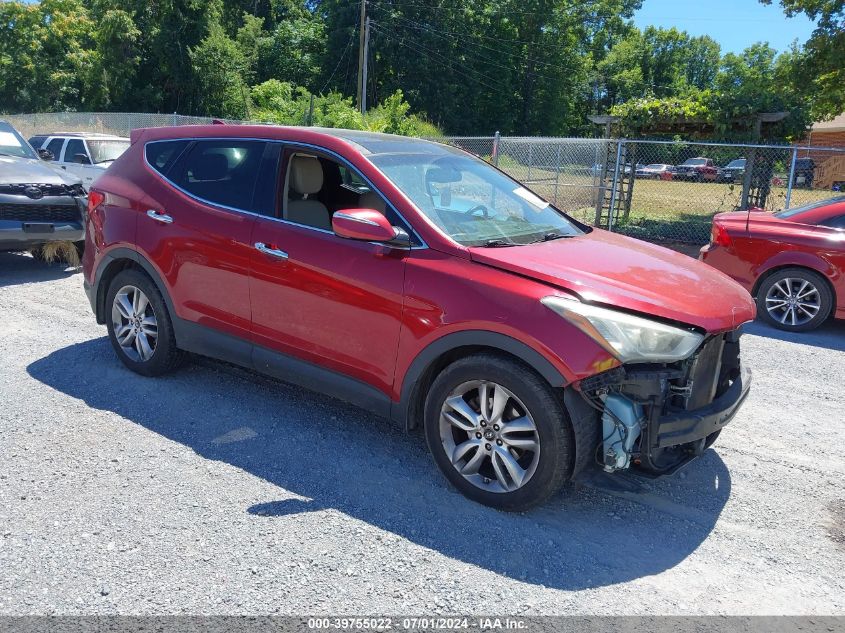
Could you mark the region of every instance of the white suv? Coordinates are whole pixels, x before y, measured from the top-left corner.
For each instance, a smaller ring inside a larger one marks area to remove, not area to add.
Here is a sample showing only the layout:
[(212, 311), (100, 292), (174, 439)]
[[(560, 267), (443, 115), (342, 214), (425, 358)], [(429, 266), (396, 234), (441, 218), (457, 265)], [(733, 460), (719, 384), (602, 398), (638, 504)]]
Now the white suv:
[[(104, 170), (130, 146), (130, 138), (94, 133), (60, 133), (49, 135), (37, 135), (30, 138), (29, 142), (42, 158), (52, 161), (55, 166), (82, 178), (83, 186), (87, 189)], [(52, 154), (51, 159), (46, 152)]]

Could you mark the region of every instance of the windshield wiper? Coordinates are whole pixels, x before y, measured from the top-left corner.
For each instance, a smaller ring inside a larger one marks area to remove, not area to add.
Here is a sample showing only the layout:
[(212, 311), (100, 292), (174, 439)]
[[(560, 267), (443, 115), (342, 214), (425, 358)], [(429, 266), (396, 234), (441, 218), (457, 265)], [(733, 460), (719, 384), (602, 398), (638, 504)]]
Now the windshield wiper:
[(482, 246), (489, 248), (504, 247), (519, 246), (520, 244), (512, 242), (505, 241), (500, 239), (492, 239), (486, 241)]
[(543, 235), (540, 239), (536, 240), (531, 243), (536, 243), (545, 242), (557, 239), (572, 237), (569, 235), (554, 232), (550, 232)]

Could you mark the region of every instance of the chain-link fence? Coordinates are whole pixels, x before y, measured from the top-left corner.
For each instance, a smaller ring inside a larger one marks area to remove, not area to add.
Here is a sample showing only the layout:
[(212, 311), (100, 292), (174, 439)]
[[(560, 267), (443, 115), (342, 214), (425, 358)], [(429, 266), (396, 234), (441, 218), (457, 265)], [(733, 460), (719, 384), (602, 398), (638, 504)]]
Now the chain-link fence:
[(774, 211), (830, 198), (845, 187), (845, 150), (832, 148), (601, 139), (512, 138), (496, 137), (450, 137), (441, 139), (489, 160), (560, 208), (584, 222), (651, 241), (698, 245), (708, 242), (713, 215), (720, 212), (754, 207)]
[[(461, 148), (493, 163), (526, 186), (582, 222), (656, 242), (701, 245), (708, 241), (712, 217), (719, 212), (755, 207), (772, 211), (826, 199), (845, 187), (845, 149), (798, 146), (768, 146), (693, 142), (538, 137), (502, 137), (498, 135), (485, 137), (447, 137), (435, 139)], [(55, 113), (15, 115), (4, 117), (26, 136), (62, 132), (97, 132), (127, 136), (134, 128), (212, 123), (212, 118), (150, 113)]]

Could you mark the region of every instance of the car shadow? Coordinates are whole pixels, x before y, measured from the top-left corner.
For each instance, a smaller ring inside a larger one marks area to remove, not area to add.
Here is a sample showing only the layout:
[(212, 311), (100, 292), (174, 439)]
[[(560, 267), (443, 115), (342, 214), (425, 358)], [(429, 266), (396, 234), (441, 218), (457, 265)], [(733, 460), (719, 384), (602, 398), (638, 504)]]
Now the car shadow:
[(571, 590), (610, 585), (658, 573), (676, 566), (694, 551), (710, 533), (730, 495), (731, 481), (725, 465), (714, 450), (708, 450), (679, 475), (661, 480), (622, 479), (623, 487), (605, 490), (600, 484), (574, 485), (540, 508), (521, 514), (502, 513), (468, 501), (446, 484), (429, 457), (421, 434), (404, 434), (390, 423), (354, 407), (247, 371), (203, 358), (166, 377), (148, 380), (125, 369), (115, 357), (106, 337), (64, 347), (30, 364), (26, 370), (35, 379), (96, 409), (105, 410), (188, 447), (205, 459), (222, 461), (279, 487), (278, 495), (244, 509), (258, 520), (271, 521), (280, 516), (329, 510), (340, 512), (441, 554), (527, 583)]
[(71, 276), (79, 272), (79, 269), (72, 268), (63, 263), (54, 263), (48, 264), (35, 259), (27, 253), (21, 252), (0, 252), (0, 287), (55, 280)]
[(788, 332), (773, 327), (759, 320), (754, 321), (743, 326), (743, 332), (750, 335), (770, 338), (786, 342), (823, 348), (838, 351), (845, 351), (845, 321), (830, 319), (817, 329), (809, 332)]

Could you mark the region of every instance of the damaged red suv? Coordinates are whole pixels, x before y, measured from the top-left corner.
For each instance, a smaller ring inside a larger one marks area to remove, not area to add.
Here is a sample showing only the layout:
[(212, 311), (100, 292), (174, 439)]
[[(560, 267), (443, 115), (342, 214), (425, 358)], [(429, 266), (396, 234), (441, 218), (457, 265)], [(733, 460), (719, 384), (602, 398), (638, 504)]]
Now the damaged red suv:
[(391, 419), (407, 429), (422, 428), (435, 462), (451, 483), (471, 499), (500, 508), (519, 511), (541, 502), (588, 467), (602, 467), (609, 472), (635, 470), (651, 476), (672, 473), (706, 449), (735, 414), (749, 391), (749, 373), (740, 365), (740, 326), (755, 317), (755, 305), (744, 288), (713, 268), (672, 251), (582, 225), (484, 161), (452, 147), (422, 140), (363, 132), (306, 128), (217, 125), (135, 130), (131, 146), (95, 184), (90, 195), (84, 259), (85, 287), (98, 323), (104, 323), (117, 356), (133, 371), (153, 377), (176, 368), (188, 352), (224, 359), (349, 402)]

